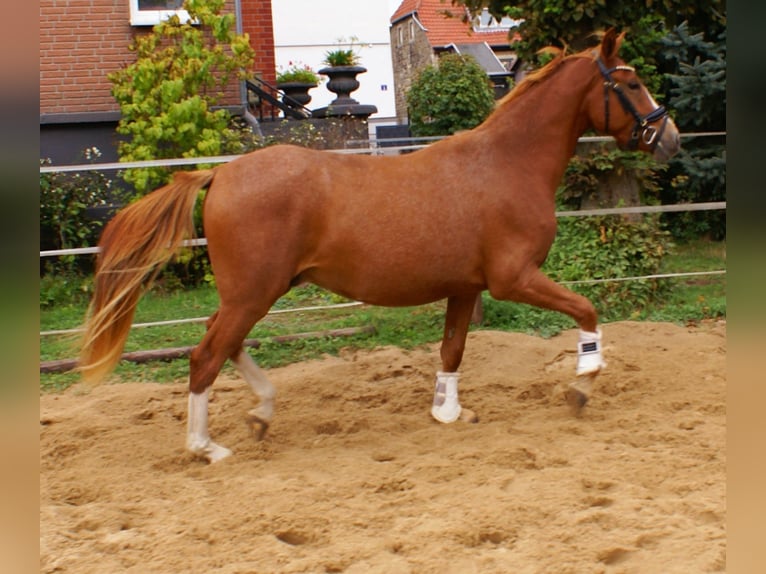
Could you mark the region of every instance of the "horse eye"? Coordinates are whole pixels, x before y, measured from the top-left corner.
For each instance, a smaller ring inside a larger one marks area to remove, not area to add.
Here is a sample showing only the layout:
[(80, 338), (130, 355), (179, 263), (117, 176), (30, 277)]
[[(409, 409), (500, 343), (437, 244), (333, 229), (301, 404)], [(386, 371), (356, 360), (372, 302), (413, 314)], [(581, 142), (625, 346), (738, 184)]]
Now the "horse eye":
[(629, 82), (628, 83), (628, 87), (632, 90), (638, 90), (640, 87), (640, 83), (634, 80)]

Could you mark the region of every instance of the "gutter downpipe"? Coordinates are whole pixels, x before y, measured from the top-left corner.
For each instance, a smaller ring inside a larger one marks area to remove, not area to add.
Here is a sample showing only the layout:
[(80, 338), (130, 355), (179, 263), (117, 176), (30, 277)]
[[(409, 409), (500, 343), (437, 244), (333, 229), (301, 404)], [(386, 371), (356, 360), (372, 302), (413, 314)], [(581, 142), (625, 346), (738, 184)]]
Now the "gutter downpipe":
[[(240, 102), (244, 119), (258, 136), (263, 137), (258, 120), (253, 114), (251, 114), (248, 108), (247, 91), (245, 80), (240, 80)], [(238, 35), (243, 34), (242, 13), (242, 9), (241, 0), (235, 0), (235, 30)]]
[[(241, 35), (243, 32), (242, 15), (242, 11), (241, 0), (235, 0), (235, 30), (238, 35)], [(240, 80), (240, 102), (246, 109), (247, 101), (246, 89), (244, 80)]]

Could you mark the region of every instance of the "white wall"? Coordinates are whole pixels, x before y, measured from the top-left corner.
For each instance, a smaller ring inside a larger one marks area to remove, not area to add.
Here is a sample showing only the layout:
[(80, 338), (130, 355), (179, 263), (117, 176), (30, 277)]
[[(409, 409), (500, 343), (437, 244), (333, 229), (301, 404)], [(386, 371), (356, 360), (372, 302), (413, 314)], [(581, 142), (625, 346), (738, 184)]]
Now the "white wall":
[[(360, 62), (368, 71), (357, 76), (361, 87), (350, 95), (362, 104), (376, 105), (379, 112), (370, 117), (371, 122), (395, 116), (394, 85), (389, 33), (391, 9), (389, 0), (272, 0), (272, 8), (275, 45), (275, 58), (277, 67), (288, 68), (290, 62), (310, 65), (316, 72), (323, 67), (322, 61), (326, 51), (346, 47), (348, 41), (353, 35), (360, 39), (355, 49), (361, 58)], [(307, 106), (313, 110), (327, 105), (337, 96), (325, 88), (326, 76), (322, 76), (324, 82), (309, 92), (313, 99)], [(345, 38), (347, 43), (338, 45), (338, 38)]]

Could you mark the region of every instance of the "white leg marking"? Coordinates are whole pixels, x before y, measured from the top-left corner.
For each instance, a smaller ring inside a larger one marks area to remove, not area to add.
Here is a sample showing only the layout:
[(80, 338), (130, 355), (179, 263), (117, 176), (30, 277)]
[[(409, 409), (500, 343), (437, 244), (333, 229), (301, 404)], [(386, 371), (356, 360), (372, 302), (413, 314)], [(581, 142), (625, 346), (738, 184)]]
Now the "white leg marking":
[(202, 393), (196, 394), (190, 391), (188, 404), (187, 449), (195, 454), (207, 458), (211, 464), (232, 455), (230, 450), (211, 441), (208, 432), (208, 412), (209, 388)]
[(258, 397), (260, 401), (259, 405), (248, 413), (266, 423), (271, 422), (274, 412), (274, 402), (276, 391), (274, 387), (268, 379), (265, 373), (255, 362), (245, 349), (242, 349), (233, 361), (234, 364), (253, 391)]
[(444, 423), (451, 423), (457, 420), (460, 416), (462, 408), (458, 400), (458, 382), (459, 374), (456, 372), (450, 373), (438, 371), (433, 403), (431, 411), (432, 416), (438, 421)]

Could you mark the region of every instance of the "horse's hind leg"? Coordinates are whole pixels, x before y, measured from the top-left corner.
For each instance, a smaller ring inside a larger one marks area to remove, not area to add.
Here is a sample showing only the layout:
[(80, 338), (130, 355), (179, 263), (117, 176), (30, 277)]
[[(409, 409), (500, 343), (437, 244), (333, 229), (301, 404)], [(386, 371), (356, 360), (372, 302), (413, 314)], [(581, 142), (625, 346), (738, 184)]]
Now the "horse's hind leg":
[[(243, 345), (231, 358), (232, 362), (240, 374), (245, 380), (259, 399), (259, 405), (250, 411), (247, 421), (258, 440), (262, 439), (268, 429), (274, 413), (274, 402), (276, 391), (263, 370), (259, 367), (248, 353)], [(208, 330), (215, 321), (218, 314), (217, 310), (207, 321)]]
[(259, 367), (248, 353), (245, 348), (241, 348), (239, 352), (232, 358), (232, 362), (260, 400), (258, 406), (250, 411), (247, 422), (258, 440), (263, 438), (273, 417), (276, 390), (266, 376), (263, 370)]
[(471, 422), (476, 422), (476, 417), (473, 412), (462, 408), (458, 399), (458, 384), (459, 374), (457, 370), (462, 360), (468, 330), (476, 299), (476, 293), (471, 295), (453, 296), (448, 299), (444, 331), (441, 348), (442, 370), (437, 373), (437, 377), (431, 414), (438, 421), (444, 423), (450, 423), (460, 419)]
[[(187, 448), (195, 454), (205, 457), (212, 463), (231, 455), (230, 450), (215, 443), (210, 439), (208, 428), (208, 413), (209, 389), (220, 371), (226, 359), (233, 359), (241, 357), (243, 340), (256, 321), (265, 314), (260, 311), (223, 305), (208, 321), (208, 330), (200, 343), (191, 353), (190, 362), (189, 403), (187, 437)], [(246, 379), (252, 384), (246, 374)]]

